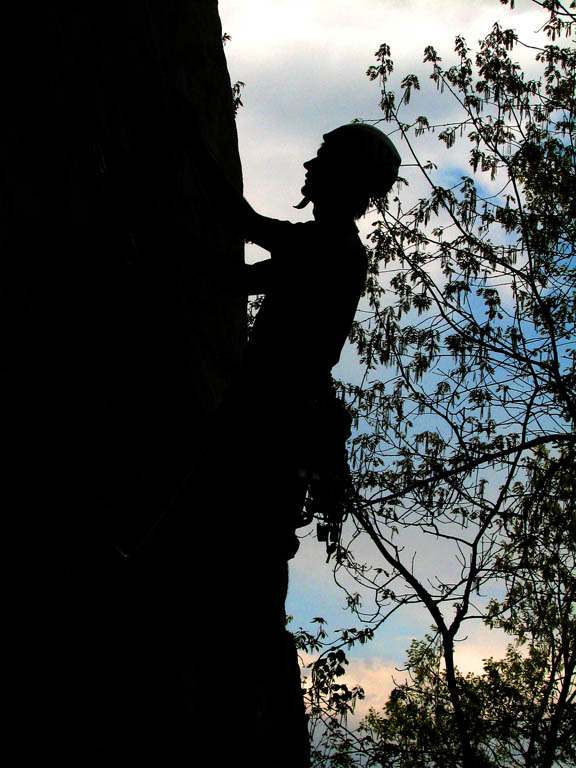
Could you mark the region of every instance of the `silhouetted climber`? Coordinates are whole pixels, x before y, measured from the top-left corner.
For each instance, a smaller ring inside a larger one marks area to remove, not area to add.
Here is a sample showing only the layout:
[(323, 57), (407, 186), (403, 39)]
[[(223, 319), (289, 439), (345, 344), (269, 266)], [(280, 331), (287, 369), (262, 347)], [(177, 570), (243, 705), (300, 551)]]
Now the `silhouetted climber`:
[(271, 252), (271, 258), (243, 268), (242, 273), (233, 277), (236, 291), (248, 294), (264, 294), (264, 301), (257, 315), (245, 353), (243, 369), (230, 394), (227, 412), (232, 408), (245, 426), (250, 428), (251, 468), (256, 455), (266, 480), (258, 482), (261, 491), (272, 495), (284, 508), (277, 523), (287, 527), (280, 533), (278, 545), (288, 559), (298, 546), (294, 533), (310, 475), (323, 461), (322, 453), (344, 444), (347, 420), (332, 391), (331, 368), (338, 362), (364, 288), (367, 270), (367, 258), (354, 221), (364, 215), (371, 198), (384, 198), (397, 178), (401, 158), (389, 138), (374, 126), (354, 122), (326, 134), (316, 157), (305, 163), (306, 176), (299, 209), (313, 202), (314, 220), (303, 223), (280, 221), (257, 214), (245, 200), (237, 201), (238, 223), (244, 237)]

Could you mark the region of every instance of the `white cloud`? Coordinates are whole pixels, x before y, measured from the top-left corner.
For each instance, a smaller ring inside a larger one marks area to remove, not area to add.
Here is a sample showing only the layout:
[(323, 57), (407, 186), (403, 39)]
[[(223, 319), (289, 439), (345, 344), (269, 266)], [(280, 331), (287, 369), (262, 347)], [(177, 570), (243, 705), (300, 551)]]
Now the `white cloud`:
[(517, 0), (514, 13), (495, 0), (485, 0), (469, 4), (456, 0), (349, 0), (254, 0), (249, 4), (241, 0), (220, 0), (219, 7), (224, 30), (232, 36), (234, 45), (242, 46), (248, 52), (250, 60), (260, 63), (305, 57), (330, 62), (338, 61), (352, 53), (369, 56), (383, 41), (393, 45), (396, 55), (408, 60), (430, 43), (440, 47), (450, 46), (455, 35), (462, 34), (473, 42), (497, 19), (508, 25), (530, 31), (535, 28), (531, 20), (539, 12), (529, 0)]

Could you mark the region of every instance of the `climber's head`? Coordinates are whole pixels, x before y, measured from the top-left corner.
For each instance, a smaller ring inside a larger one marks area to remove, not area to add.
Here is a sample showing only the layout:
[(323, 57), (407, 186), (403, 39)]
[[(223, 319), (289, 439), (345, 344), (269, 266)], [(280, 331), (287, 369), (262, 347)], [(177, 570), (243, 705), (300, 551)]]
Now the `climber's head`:
[(305, 183), (301, 190), (304, 198), (297, 208), (304, 208), (311, 200), (315, 205), (333, 206), (351, 213), (355, 218), (359, 218), (365, 213), (371, 198), (382, 198), (386, 196), (397, 179), (401, 158), (390, 139), (376, 127), (361, 123), (352, 123), (340, 127), (322, 136), (324, 141), (315, 157), (303, 164), (307, 171)]

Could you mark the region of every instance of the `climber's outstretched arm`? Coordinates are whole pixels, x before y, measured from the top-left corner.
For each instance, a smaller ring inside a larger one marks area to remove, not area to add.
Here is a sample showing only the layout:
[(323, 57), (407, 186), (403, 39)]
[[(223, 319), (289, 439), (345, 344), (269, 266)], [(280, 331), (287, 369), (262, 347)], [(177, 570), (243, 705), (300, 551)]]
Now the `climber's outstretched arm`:
[(207, 143), (200, 147), (201, 161), (205, 168), (206, 172), (213, 180), (222, 203), (231, 217), (243, 238), (260, 246), (270, 252), (283, 236), (279, 231), (279, 227), (282, 223), (275, 219), (264, 216), (256, 212), (235, 185), (229, 178), (225, 168), (221, 166)]
[(245, 207), (240, 225), (245, 239), (260, 246), (266, 250), (271, 251), (281, 245), (286, 235), (286, 230), (287, 222), (264, 216), (254, 211), (247, 201), (244, 200)]
[(195, 106), (181, 93), (175, 91), (170, 94), (169, 107), (174, 113), (173, 122), (180, 127), (180, 137), (194, 152), (197, 161), (203, 172), (203, 177), (213, 185), (214, 193), (220, 200), (243, 238), (270, 251), (283, 239), (283, 223), (257, 213), (243, 196), (234, 181), (230, 179), (226, 167), (212, 147), (210, 140), (202, 128)]

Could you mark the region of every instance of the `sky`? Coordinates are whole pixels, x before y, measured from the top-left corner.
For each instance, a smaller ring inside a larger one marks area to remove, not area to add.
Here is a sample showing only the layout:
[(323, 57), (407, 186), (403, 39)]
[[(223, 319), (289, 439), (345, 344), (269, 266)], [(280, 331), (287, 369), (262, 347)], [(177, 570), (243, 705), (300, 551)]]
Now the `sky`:
[[(375, 63), (374, 52), (384, 43), (389, 43), (396, 70), (391, 88), (407, 73), (417, 73), (424, 85), (428, 72), (422, 61), (424, 46), (433, 45), (446, 64), (452, 60), (455, 35), (463, 35), (472, 49), (497, 20), (519, 32), (522, 39), (530, 43), (546, 18), (530, 0), (516, 0), (514, 11), (493, 0), (305, 0), (219, 0), (219, 10), (223, 29), (231, 38), (225, 49), (232, 82), (243, 81), (242, 102), (237, 121), (246, 197), (257, 211), (268, 216), (295, 221), (311, 219), (310, 208), (299, 212), (292, 207), (299, 201), (304, 172), (301, 163), (314, 156), (325, 132), (354, 119), (380, 120), (378, 83), (369, 81), (365, 71)], [(382, 706), (395, 681), (403, 679), (401, 668), (412, 637), (422, 638), (431, 622), (424, 610), (416, 607), (402, 611), (380, 631), (373, 643), (350, 652), (347, 682), (364, 685), (368, 697), (360, 709)], [(308, 535), (291, 565), (287, 612), (293, 616), (292, 628), (308, 627), (312, 617), (323, 616), (331, 628), (352, 626), (355, 622), (344, 610), (345, 596), (335, 583), (323, 549)], [(466, 641), (458, 646), (457, 657), (462, 672), (481, 672), (483, 659), (504, 654), (505, 638), (479, 625), (471, 628)], [(452, 153), (448, 162), (436, 138), (424, 139), (423, 156), (437, 162), (440, 179), (469, 172), (464, 154)], [(414, 97), (411, 106), (415, 114), (430, 114), (449, 119), (441, 111), (447, 107), (431, 86)], [(393, 134), (404, 163), (401, 174), (411, 181), (411, 194), (418, 196), (421, 186), (406, 149)], [(446, 556), (440, 548), (419, 553), (431, 575), (438, 572)], [(345, 355), (335, 375), (354, 376), (349, 355)], [(268, 253), (248, 245), (246, 255), (248, 262), (266, 258)], [(359, 224), (361, 236), (366, 236), (374, 219), (368, 217)], [(519, 51), (517, 58), (527, 65), (529, 51)]]

